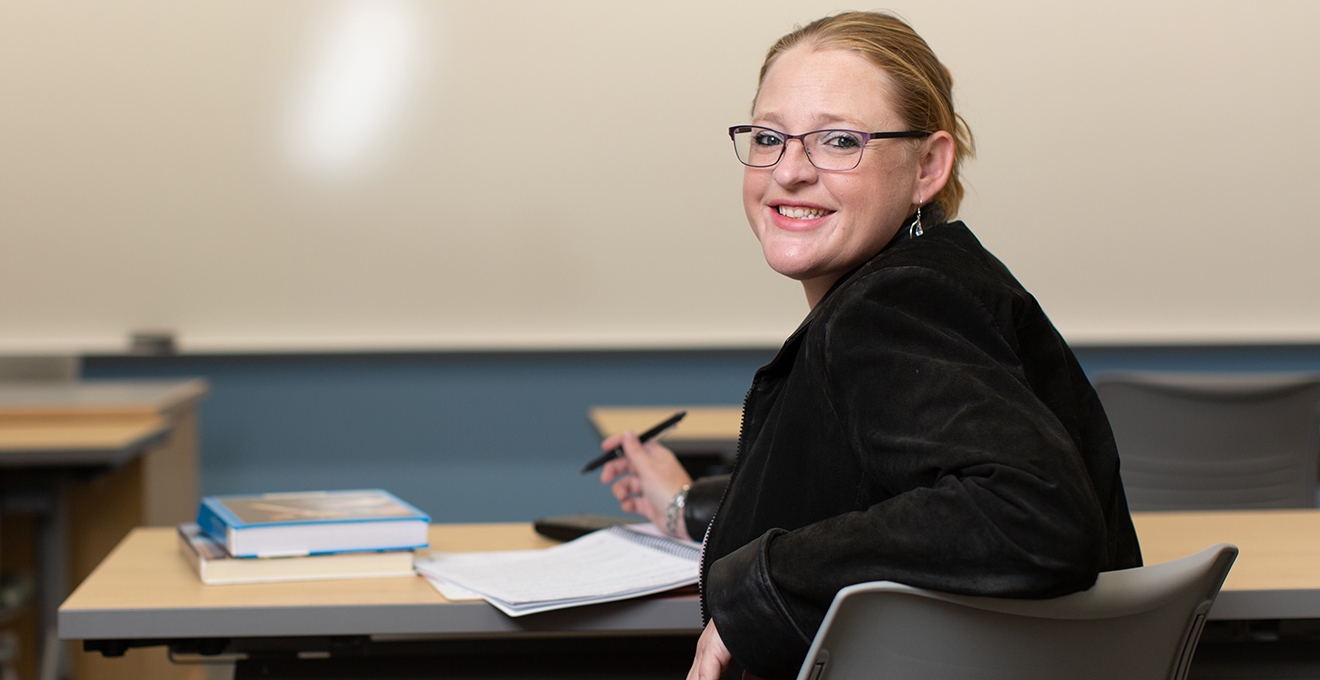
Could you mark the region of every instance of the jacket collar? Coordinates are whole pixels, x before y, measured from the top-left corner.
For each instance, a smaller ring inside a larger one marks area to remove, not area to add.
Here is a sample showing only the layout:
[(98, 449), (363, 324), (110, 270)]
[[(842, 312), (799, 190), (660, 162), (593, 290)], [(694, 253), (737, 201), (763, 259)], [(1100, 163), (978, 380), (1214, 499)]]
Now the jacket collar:
[[(762, 376), (791, 363), (792, 357), (796, 356), (797, 348), (813, 321), (837, 291), (857, 277), (858, 272), (877, 259), (882, 254), (905, 242), (922, 237), (912, 235), (912, 227), (917, 220), (917, 213), (913, 212), (905, 221), (893, 238), (876, 254), (841, 277), (809, 312), (797, 328), (785, 341), (773, 359), (757, 371), (756, 378)], [(933, 229), (947, 222), (942, 209), (938, 203), (933, 202), (924, 205), (920, 216), (924, 232), (928, 233)]]
[[(815, 312), (839, 289), (855, 279), (859, 271), (863, 269), (876, 260), (883, 254), (906, 242), (921, 238), (920, 236), (913, 236), (913, 227), (917, 221), (917, 213), (913, 212), (904, 222), (892, 239), (877, 253), (841, 277), (827, 292), (813, 309), (804, 322), (811, 319)], [(946, 223), (944, 213), (938, 203), (930, 203), (923, 207), (920, 217), (923, 228), (923, 233), (928, 233), (937, 227)]]

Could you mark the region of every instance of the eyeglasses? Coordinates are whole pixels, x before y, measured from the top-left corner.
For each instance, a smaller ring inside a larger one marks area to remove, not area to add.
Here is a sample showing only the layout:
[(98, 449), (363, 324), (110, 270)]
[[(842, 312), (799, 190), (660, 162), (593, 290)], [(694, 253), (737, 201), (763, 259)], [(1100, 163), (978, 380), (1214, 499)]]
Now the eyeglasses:
[(894, 138), (919, 138), (932, 134), (924, 131), (866, 132), (841, 129), (818, 130), (797, 135), (792, 135), (764, 127), (747, 125), (729, 127), (729, 134), (733, 142), (737, 156), (744, 165), (755, 168), (764, 168), (776, 165), (782, 158), (790, 140), (797, 139), (802, 143), (808, 160), (819, 170), (835, 172), (852, 170), (859, 165), (864, 147), (870, 140)]

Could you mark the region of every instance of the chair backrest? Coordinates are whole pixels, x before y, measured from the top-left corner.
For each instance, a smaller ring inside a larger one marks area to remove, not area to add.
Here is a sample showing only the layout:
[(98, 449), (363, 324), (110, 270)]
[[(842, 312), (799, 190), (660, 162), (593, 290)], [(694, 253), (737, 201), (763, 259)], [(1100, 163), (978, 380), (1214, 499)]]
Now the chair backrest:
[(1188, 557), (1157, 565), (1102, 573), (1090, 590), (1047, 600), (1019, 600), (951, 595), (889, 582), (864, 583), (844, 588), (836, 596), (814, 640), (797, 680), (885, 679), (890, 680), (1046, 680), (1068, 679), (1184, 680), (1206, 616), (1238, 552), (1235, 546), (1222, 543)]
[(1119, 451), (1122, 478), (1130, 510), (1164, 510), (1316, 507), (1317, 462), (1320, 457), (1320, 375), (1147, 373), (1133, 372), (1099, 375), (1094, 382), (1110, 422)]

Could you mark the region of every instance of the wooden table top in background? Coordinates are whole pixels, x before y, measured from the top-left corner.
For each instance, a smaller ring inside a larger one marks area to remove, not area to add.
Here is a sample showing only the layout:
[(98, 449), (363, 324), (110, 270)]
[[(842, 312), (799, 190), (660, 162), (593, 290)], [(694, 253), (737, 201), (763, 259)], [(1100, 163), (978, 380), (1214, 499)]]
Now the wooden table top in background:
[(206, 394), (208, 387), (205, 380), (175, 381), (54, 382), (0, 382), (0, 466), (116, 465), (165, 439), (170, 430), (169, 414), (178, 409), (192, 406)]
[(205, 396), (209, 388), (206, 380), (194, 379), (185, 381), (173, 380), (89, 381), (63, 382), (0, 382), (0, 422), (74, 416), (81, 417), (106, 417), (158, 415), (165, 411), (193, 404)]
[(118, 465), (145, 449), (163, 441), (171, 429), (164, 419), (158, 416), (145, 416), (140, 419), (124, 420), (95, 420), (62, 422), (46, 419), (36, 422), (0, 422), (0, 467), (25, 466)]
[[(1240, 552), (1223, 586), (1223, 591), (1268, 591), (1281, 590), (1313, 592), (1320, 599), (1320, 509), (1282, 509), (1274, 510), (1199, 511), (1132, 513), (1146, 564), (1156, 564), (1189, 555), (1221, 542), (1236, 544)], [(1319, 611), (1306, 618), (1320, 618)]]

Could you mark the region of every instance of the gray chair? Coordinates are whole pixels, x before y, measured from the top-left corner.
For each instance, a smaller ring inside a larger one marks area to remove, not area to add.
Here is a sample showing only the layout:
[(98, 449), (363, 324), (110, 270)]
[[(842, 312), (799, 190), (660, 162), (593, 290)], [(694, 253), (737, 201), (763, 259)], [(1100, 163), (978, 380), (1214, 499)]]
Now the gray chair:
[(1182, 680), (1187, 674), (1205, 619), (1238, 551), (1232, 544), (1219, 544), (1188, 557), (1157, 565), (1103, 573), (1089, 590), (1048, 600), (1018, 600), (950, 595), (890, 582), (865, 583), (844, 588), (837, 594), (812, 644), (797, 680), (1050, 680), (1067, 679)]
[(1320, 375), (1147, 373), (1132, 372), (1099, 375), (1094, 382), (1113, 429), (1121, 462), (1121, 473), (1130, 509), (1142, 511), (1216, 509), (1314, 507), (1316, 502), (1317, 462), (1320, 457)]

